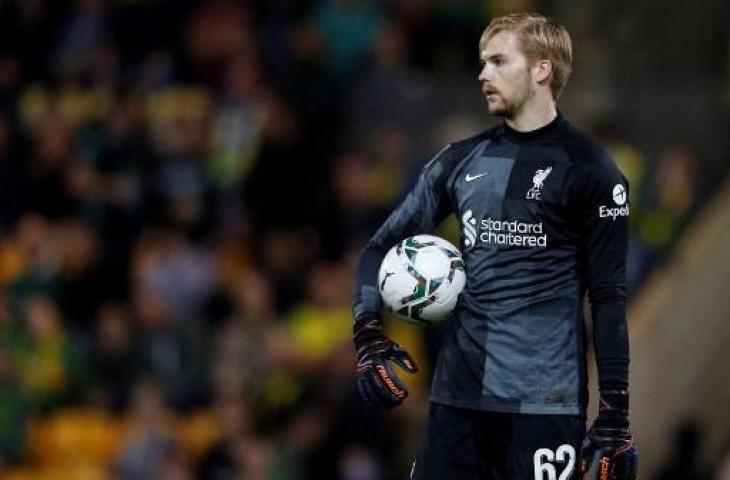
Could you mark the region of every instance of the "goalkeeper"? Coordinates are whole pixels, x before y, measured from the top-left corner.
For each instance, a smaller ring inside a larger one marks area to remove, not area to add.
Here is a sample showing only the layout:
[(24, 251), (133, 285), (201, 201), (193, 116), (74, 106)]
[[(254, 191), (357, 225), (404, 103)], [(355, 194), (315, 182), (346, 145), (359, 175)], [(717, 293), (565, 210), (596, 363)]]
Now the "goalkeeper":
[[(359, 262), (353, 303), (355, 343), (358, 363), (357, 382), (362, 397), (373, 406), (389, 408), (401, 405), (408, 392), (394, 372), (395, 364), (411, 374), (417, 367), (407, 352), (384, 335), (377, 283), (378, 268), (388, 248), (409, 235), (431, 232), (449, 213), (461, 220), (461, 248), (468, 280), (440, 349), (431, 391), (428, 424), (411, 473), (414, 479), (564, 480), (581, 478), (595, 463), (599, 480), (634, 480), (638, 461), (629, 428), (628, 341), (625, 311), (625, 267), (628, 237), (628, 186), (611, 159), (593, 140), (570, 124), (558, 111), (555, 103), (571, 72), (572, 54), (571, 39), (563, 26), (538, 14), (515, 14), (493, 19), (480, 38), (479, 55), (483, 66), (478, 78), (490, 113), (503, 118), (501, 125), (468, 139), (450, 144), (425, 166), (417, 185), (368, 242)], [(598, 415), (586, 433), (587, 379), (583, 304), (586, 291), (590, 300), (600, 395)], [(523, 226), (519, 243), (503, 229), (510, 225)]]

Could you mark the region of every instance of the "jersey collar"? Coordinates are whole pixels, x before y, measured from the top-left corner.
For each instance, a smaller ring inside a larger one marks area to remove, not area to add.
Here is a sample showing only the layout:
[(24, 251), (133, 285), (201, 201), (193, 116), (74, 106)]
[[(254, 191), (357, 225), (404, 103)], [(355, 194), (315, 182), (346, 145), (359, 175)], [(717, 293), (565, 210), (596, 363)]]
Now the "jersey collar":
[(505, 122), (502, 123), (502, 131), (505, 136), (518, 143), (543, 141), (553, 137), (563, 128), (567, 122), (558, 110), (556, 117), (549, 123), (537, 129), (525, 132), (519, 131), (512, 128)]

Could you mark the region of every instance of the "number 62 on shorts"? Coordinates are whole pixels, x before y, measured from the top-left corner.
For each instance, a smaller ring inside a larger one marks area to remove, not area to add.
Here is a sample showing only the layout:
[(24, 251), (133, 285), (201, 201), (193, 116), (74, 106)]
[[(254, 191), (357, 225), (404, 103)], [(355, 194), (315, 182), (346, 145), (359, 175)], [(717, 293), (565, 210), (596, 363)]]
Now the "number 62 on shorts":
[[(574, 447), (567, 444), (559, 446), (555, 451), (547, 448), (543, 448), (536, 450), (533, 457), (534, 467), (534, 480), (569, 480), (575, 468), (576, 454)], [(557, 469), (562, 469), (558, 477)]]

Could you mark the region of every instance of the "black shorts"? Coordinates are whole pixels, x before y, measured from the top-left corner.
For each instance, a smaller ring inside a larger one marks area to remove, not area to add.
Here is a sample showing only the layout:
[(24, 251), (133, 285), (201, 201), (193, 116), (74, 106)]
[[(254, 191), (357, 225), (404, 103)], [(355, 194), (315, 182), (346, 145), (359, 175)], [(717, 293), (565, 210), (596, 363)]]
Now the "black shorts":
[(478, 411), (431, 403), (428, 422), (422, 443), (412, 469), (411, 478), (421, 480), (574, 480), (582, 478), (578, 471), (577, 458), (585, 433), (585, 419), (579, 416), (557, 415), (534, 415)]

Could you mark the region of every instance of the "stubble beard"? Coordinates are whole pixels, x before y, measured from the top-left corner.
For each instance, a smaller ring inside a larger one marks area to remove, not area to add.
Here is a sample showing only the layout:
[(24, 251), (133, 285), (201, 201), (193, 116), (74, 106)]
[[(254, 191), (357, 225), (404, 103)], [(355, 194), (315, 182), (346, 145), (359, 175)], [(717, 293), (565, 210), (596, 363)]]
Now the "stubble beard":
[(489, 106), (490, 113), (497, 117), (509, 119), (513, 117), (515, 112), (515, 108), (513, 104), (509, 100), (505, 98), (500, 94), (501, 104), (497, 106), (493, 107)]
[(524, 87), (520, 90), (511, 98), (506, 98), (501, 92), (497, 94), (501, 100), (501, 105), (494, 107), (488, 104), (489, 112), (494, 116), (507, 119), (514, 119), (521, 111), (524, 106), (535, 93), (534, 89), (527, 78)]

